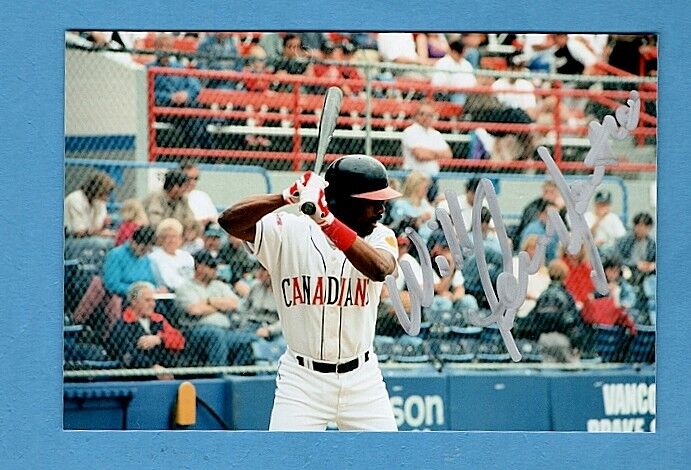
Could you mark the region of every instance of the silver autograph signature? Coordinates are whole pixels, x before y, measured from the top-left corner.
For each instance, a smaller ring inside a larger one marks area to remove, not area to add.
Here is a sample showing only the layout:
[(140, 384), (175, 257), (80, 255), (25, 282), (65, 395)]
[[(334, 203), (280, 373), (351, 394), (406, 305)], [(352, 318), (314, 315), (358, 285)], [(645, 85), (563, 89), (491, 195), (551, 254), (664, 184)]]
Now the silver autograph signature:
[[(626, 106), (617, 107), (615, 116), (607, 115), (601, 124), (594, 121), (589, 124), (588, 137), (591, 146), (584, 163), (594, 169), (592, 176), (569, 185), (547, 149), (542, 146), (536, 149), (548, 172), (560, 191), (565, 202), (571, 230), (569, 231), (556, 210), (549, 207), (545, 234), (539, 238), (535, 256), (531, 259), (527, 252), (521, 251), (518, 256), (518, 272), (514, 275), (511, 244), (506, 232), (496, 194), (490, 180), (483, 178), (476, 191), (473, 207), (472, 243), (466, 230), (457, 195), (454, 191), (446, 191), (445, 195), (449, 205), (449, 212), (437, 207), (436, 216), (459, 270), (463, 266), (464, 258), (474, 253), (481, 282), (489, 304), (491, 313), (483, 318), (472, 312), (469, 320), (476, 326), (486, 326), (496, 323), (512, 360), (518, 362), (522, 358), (511, 332), (516, 314), (526, 299), (528, 275), (535, 274), (544, 261), (546, 246), (555, 234), (568, 253), (576, 255), (584, 244), (589, 253), (593, 269), (591, 276), (598, 292), (606, 295), (608, 288), (600, 256), (584, 217), (591, 198), (604, 176), (605, 165), (616, 164), (609, 142), (609, 137), (622, 140), (639, 124), (640, 104), (638, 92), (631, 90)], [(434, 295), (433, 274), (430, 256), (422, 239), (414, 230), (407, 228), (406, 232), (419, 253), (423, 277), (422, 287), (417, 282), (410, 263), (404, 261), (400, 264), (411, 299), (411, 315), (407, 315), (397, 290), (394, 275), (388, 275), (385, 279), (397, 317), (407, 334), (416, 336), (420, 330), (422, 307), (430, 307)], [(484, 199), (486, 200), (495, 226), (502, 254), (503, 272), (499, 274), (495, 290), (491, 281), (484, 252), (480, 218)], [(442, 276), (447, 276), (450, 272), (447, 260), (442, 256), (436, 256), (435, 262)], [(436, 228), (436, 222), (429, 221), (430, 228)]]

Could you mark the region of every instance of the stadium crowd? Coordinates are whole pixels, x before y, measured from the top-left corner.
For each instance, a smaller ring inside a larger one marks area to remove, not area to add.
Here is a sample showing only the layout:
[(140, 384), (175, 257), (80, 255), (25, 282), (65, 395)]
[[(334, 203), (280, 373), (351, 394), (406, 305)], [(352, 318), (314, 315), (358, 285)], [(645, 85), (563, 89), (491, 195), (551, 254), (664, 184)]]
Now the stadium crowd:
[[(458, 106), (458, 116), (441, 113), (442, 120), (515, 124), (562, 125), (568, 128), (583, 128), (593, 117), (599, 120), (612, 110), (600, 103), (583, 98), (557, 99), (555, 95), (534, 93), (552, 86), (551, 80), (476, 75), (477, 70), (490, 69), (517, 72), (549, 72), (579, 76), (606, 74), (610, 66), (620, 74), (655, 76), (657, 67), (656, 36), (588, 34), (536, 34), (336, 33), (299, 32), (248, 33), (239, 32), (170, 33), (80, 32), (81, 38), (99, 47), (125, 48), (132, 51), (131, 59), (144, 65), (270, 74), (275, 80), (250, 76), (240, 79), (166, 75), (156, 75), (156, 105), (194, 108), (223, 107), (231, 103), (199, 101), (202, 90), (229, 90), (264, 93), (264, 103), (246, 104), (247, 119), (221, 120), (166, 115), (156, 119), (174, 126), (178, 134), (160, 138), (159, 145), (166, 147), (192, 146), (202, 148), (228, 148), (228, 142), (210, 136), (204, 129), (210, 123), (273, 127), (289, 125), (289, 120), (265, 119), (261, 114), (271, 108), (272, 95), (292, 91), (293, 84), (281, 80), (286, 77), (327, 78), (340, 81), (346, 96), (363, 99), (365, 95), (363, 63), (373, 68), (372, 79), (381, 83), (408, 83), (411, 87), (372, 87), (373, 97), (394, 99), (399, 102), (416, 101), (426, 96), (415, 84), (431, 85), (440, 89), (432, 96), (435, 103), (451, 103)], [(474, 128), (470, 133), (472, 145), (468, 148), (453, 148), (449, 158), (485, 159), (504, 161), (533, 159), (538, 139), (553, 135), (553, 130), (509, 132), (495, 126)], [(246, 133), (240, 148), (277, 151), (282, 145), (259, 133)], [(563, 81), (563, 88), (618, 90), (622, 85), (615, 83), (595, 84), (575, 79)], [(324, 86), (308, 84), (301, 86), (305, 94), (322, 95)], [(384, 111), (383, 118), (411, 117), (393, 107)], [(387, 64), (428, 67), (414, 70), (387, 68)], [(460, 92), (463, 87), (480, 87), (491, 91)], [(645, 111), (655, 116), (655, 103), (645, 102)], [(390, 130), (392, 126), (375, 124), (373, 129)], [(286, 106), (276, 110), (287, 115)], [(442, 133), (453, 132), (453, 128), (443, 128)], [(349, 117), (362, 117), (356, 112)], [(354, 130), (361, 124), (351, 124)]]
[[(108, 175), (96, 171), (65, 199), (66, 252), (79, 259), (85, 251), (100, 250), (92, 270), (66, 278), (66, 323), (87, 325), (110, 357), (126, 365), (252, 365), (265, 351), (279, 351), (283, 343), (269, 274), (239, 242), (217, 226), (215, 206), (207, 194), (195, 188), (200, 173), (194, 162), (187, 161), (166, 173), (162, 190), (123, 203), (119, 217), (107, 214), (105, 202), (116, 185)], [(595, 357), (594, 330), (596, 325), (619, 325), (635, 336), (637, 325), (655, 325), (655, 246), (652, 215), (644, 212), (634, 215), (628, 231), (617, 215), (611, 212), (612, 194), (603, 189), (595, 195), (593, 209), (585, 215), (603, 260), (610, 292), (603, 296), (596, 292), (590, 274), (592, 269), (584, 248), (574, 257), (558, 247), (556, 237), (549, 243), (544, 265), (529, 280), (527, 301), (519, 311), (513, 334), (533, 350), (560, 348), (555, 360)], [(389, 202), (383, 221), (398, 235), (399, 259), (410, 262), (419, 283), (423, 284), (418, 252), (412, 248), (405, 228), (414, 229), (426, 243), (432, 259), (444, 255), (451, 269), (447, 276), (435, 270), (433, 305), (423, 311), (423, 320), (461, 329), (471, 327), (470, 313), (489, 309), (474, 256), (467, 259), (462, 268), (456, 265), (442, 230), (428, 228), (436, 207), (449, 208), (442, 193), (428, 200), (432, 177), (413, 169), (401, 184), (402, 198)], [(560, 209), (567, 224), (564, 203), (552, 182), (546, 181), (537, 197), (526, 204), (519, 222), (508, 227), (516, 256), (519, 248), (533, 255), (539, 236), (545, 234), (548, 206)], [(493, 284), (503, 269), (502, 256), (490, 212), (484, 207), (480, 219), (485, 256)], [(404, 336), (385, 286), (376, 332), (380, 339)], [(471, 177), (459, 202), (468, 231), (472, 223), (470, 213), (479, 179)], [(405, 305), (410, 306), (407, 284), (401, 275), (396, 284)], [(156, 344), (140, 338), (158, 334), (165, 335)]]
[[(419, 282), (423, 282), (418, 256), (404, 230), (415, 229), (427, 244), (431, 257), (445, 256), (452, 274), (435, 273), (433, 305), (423, 311), (425, 350), (433, 355), (454, 348), (456, 355), (501, 352), (503, 345), (466, 340), (472, 329), (468, 313), (489, 308), (473, 257), (457, 267), (442, 232), (428, 228), (437, 207), (449, 208), (438, 188), (439, 160), (460, 157), (436, 128), (435, 103), (448, 102), (462, 106), (465, 119), (507, 123), (550, 123), (554, 117), (555, 97), (531, 94), (543, 81), (474, 75), (476, 69), (489, 68), (585, 75), (597, 73), (599, 63), (606, 63), (631, 74), (656, 75), (655, 38), (646, 36), (553, 34), (496, 35), (420, 33), (144, 33), (91, 31), (76, 33), (96, 46), (131, 50), (132, 59), (150, 66), (182, 67), (329, 78), (348, 81), (342, 87), (346, 96), (362, 97), (365, 89), (356, 81), (365, 78), (357, 63), (387, 63), (432, 66), (432, 73), (382, 68), (376, 80), (422, 80), (440, 88), (432, 101), (416, 95), (412, 123), (401, 132), (402, 167), (410, 172), (403, 181), (392, 181), (404, 195), (388, 204), (383, 221), (396, 232), (400, 259), (410, 262)], [(66, 343), (66, 362), (86, 364), (89, 360), (110, 359), (125, 367), (145, 367), (246, 365), (275, 360), (284, 345), (268, 274), (240, 242), (217, 225), (218, 210), (209, 195), (196, 188), (200, 173), (195, 161), (186, 160), (165, 175), (162, 188), (143, 197), (123, 200), (119, 214), (108, 214), (107, 203), (117, 185), (109, 175), (95, 171), (85, 177), (82, 186), (65, 197), (65, 256), (66, 262), (65, 324), (85, 326), (92, 335), (87, 345)], [(543, 351), (542, 360), (565, 362), (595, 357), (595, 325), (621, 325), (632, 338), (640, 326), (655, 325), (655, 246), (652, 216), (644, 211), (623, 222), (611, 211), (612, 194), (599, 190), (586, 217), (603, 260), (610, 292), (606, 297), (595, 292), (586, 251), (574, 256), (564, 253), (554, 238), (548, 246), (546, 263), (529, 280), (528, 299), (520, 311), (513, 331), (523, 351)], [(156, 75), (154, 86), (157, 106), (204, 107), (197, 99), (202, 89), (229, 89), (265, 93), (290, 92), (292, 84), (259, 76), (241, 80), (201, 79), (190, 76)], [(547, 209), (555, 206), (568, 226), (568, 217), (556, 186), (548, 181), (523, 209), (520, 221), (508, 229), (515, 251), (534, 252), (538, 237), (546, 233)], [(504, 160), (533, 158), (537, 135), (490, 131), (479, 128), (472, 131), (472, 144), (465, 158)], [(164, 120), (180, 129), (179, 141), (206, 148), (216, 145), (205, 130), (212, 119), (168, 116)], [(385, 288), (377, 325), (377, 343), (384, 358), (394, 339), (404, 336)], [(493, 283), (504, 268), (490, 211), (484, 209), (480, 219), (485, 255)], [(581, 125), (604, 111), (601, 107), (565, 100), (559, 115), (563, 124)], [(467, 230), (478, 179), (471, 178), (459, 200)], [(273, 144), (267, 137), (247, 133), (242, 148), (269, 148)], [(434, 326), (458, 333), (454, 345), (435, 341)], [(484, 53), (491, 46), (504, 46), (512, 50), (497, 61)], [(452, 88), (491, 86), (491, 95), (464, 93)], [(375, 93), (403, 100), (399, 89), (382, 89)], [(396, 285), (405, 303), (409, 304), (405, 282), (400, 276)], [(320, 95), (324, 88), (309, 84), (306, 92)], [(566, 86), (584, 87), (577, 81)]]

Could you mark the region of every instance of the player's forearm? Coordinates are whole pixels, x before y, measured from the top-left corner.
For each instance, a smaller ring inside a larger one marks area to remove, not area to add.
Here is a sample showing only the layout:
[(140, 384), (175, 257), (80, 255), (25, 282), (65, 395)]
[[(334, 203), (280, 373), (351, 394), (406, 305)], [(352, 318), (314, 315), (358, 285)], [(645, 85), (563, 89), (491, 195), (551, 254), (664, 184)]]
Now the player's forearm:
[(245, 241), (253, 242), (256, 223), (264, 216), (285, 205), (286, 204), (281, 194), (272, 194), (268, 195), (257, 195), (248, 197), (240, 201), (224, 211), (219, 217), (218, 222), (223, 229), (230, 234)]
[(393, 257), (389, 257), (389, 259), (362, 239), (358, 237), (355, 242), (350, 248), (346, 249), (344, 253), (354, 267), (363, 274), (374, 281), (382, 282), (388, 274), (392, 274), (395, 268)]

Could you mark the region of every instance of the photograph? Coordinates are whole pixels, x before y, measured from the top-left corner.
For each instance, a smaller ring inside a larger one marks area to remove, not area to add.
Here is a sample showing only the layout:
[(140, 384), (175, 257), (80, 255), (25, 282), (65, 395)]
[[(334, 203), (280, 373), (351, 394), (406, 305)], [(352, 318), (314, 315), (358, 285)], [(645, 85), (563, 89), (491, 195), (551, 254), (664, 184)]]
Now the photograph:
[(606, 433), (656, 433), (656, 367), (658, 172), (658, 34), (601, 32), (402, 31), (233, 30), (164, 31), (64, 30), (64, 116), (62, 430), (367, 431), (512, 431)]

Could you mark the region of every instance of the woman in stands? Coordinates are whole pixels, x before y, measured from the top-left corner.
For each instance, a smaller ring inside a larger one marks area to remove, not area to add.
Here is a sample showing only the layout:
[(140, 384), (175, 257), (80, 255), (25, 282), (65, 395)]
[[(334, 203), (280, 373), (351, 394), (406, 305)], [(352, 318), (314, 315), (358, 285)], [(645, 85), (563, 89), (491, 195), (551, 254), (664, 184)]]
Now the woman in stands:
[(160, 222), (156, 230), (157, 247), (152, 252), (149, 256), (152, 262), (155, 275), (159, 280), (161, 284), (166, 286), (169, 291), (175, 291), (179, 286), (192, 279), (194, 272), (194, 261), (190, 253), (181, 249), (183, 242), (183, 225), (176, 219), (169, 218)]
[(403, 196), (393, 202), (391, 210), (392, 221), (391, 225), (397, 233), (403, 228), (401, 224), (415, 228), (426, 243), (432, 231), (426, 224), (433, 216), (434, 212), (434, 208), (427, 198), (428, 191), (431, 181), (428, 176), (418, 171), (412, 171), (408, 176), (403, 184), (402, 191)]
[(106, 227), (110, 219), (107, 212), (106, 203), (116, 185), (111, 177), (101, 172), (94, 172), (82, 185), (78, 190), (71, 192), (64, 200), (64, 224), (66, 236), (78, 238), (94, 236), (113, 237), (115, 233)]

